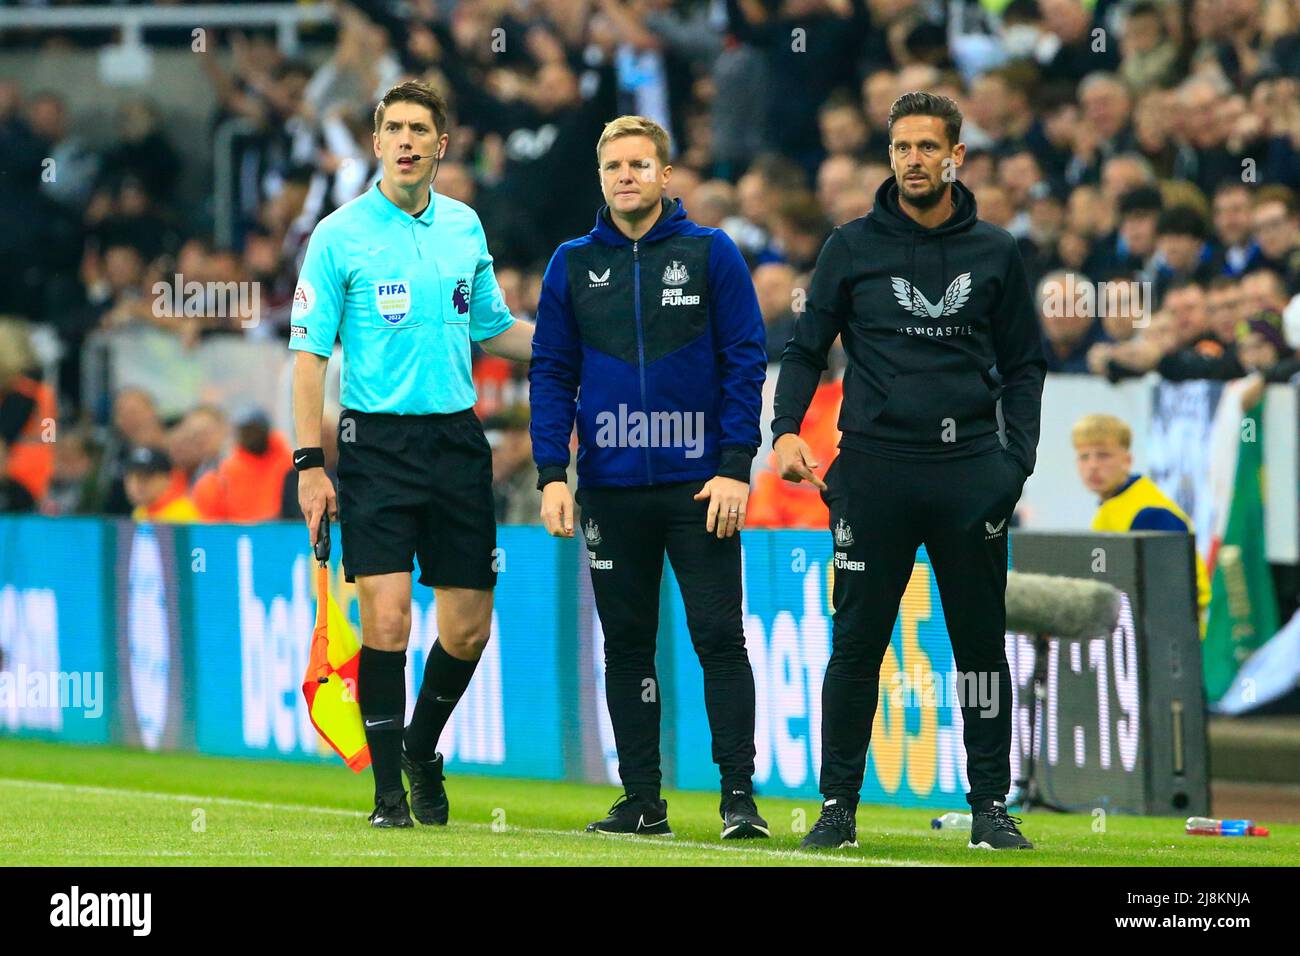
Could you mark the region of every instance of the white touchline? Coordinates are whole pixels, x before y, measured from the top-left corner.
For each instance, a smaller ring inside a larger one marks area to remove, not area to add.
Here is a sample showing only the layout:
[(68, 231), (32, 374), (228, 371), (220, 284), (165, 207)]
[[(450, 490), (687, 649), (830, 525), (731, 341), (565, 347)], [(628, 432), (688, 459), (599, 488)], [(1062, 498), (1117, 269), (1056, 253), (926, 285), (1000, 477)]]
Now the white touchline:
[[(309, 805), (258, 801), (209, 795), (199, 795), (7, 778), (0, 778), (0, 787), (9, 787), (55, 790), (92, 795), (115, 796), (186, 802), (198, 805), (220, 805), (253, 809), (339, 816), (365, 820), (365, 811)], [(758, 847), (741, 847), (675, 839), (671, 841), (643, 841), (638, 838), (638, 844), (650, 847), (704, 849), (712, 852), (753, 854), (769, 857), (804, 860), (812, 864), (899, 866), (939, 866), (946, 865), (921, 860), (853, 857), (812, 856), (806, 852)], [(572, 838), (595, 844), (590, 834), (577, 830), (512, 826), (506, 831)], [(493, 823), (468, 823), (453, 820), (453, 828), (492, 829)], [(425, 854), (427, 844), (412, 845), (410, 852), (414, 855)], [(82, 855), (107, 855), (91, 851)], [(197, 851), (193, 855), (204, 856), (205, 852)], [(142, 851), (140, 855), (149, 855), (150, 851)]]
[(256, 801), (227, 797), (173, 793), (122, 788), (103, 787), (91, 785), (69, 784), (50, 781), (37, 781), (9, 778), (0, 778), (0, 786), (8, 786), (60, 790), (91, 795), (117, 796), (190, 802), (196, 805), (209, 804), (268, 810), (282, 810), (343, 816), (356, 816), (361, 812), (337, 808), (295, 804)]

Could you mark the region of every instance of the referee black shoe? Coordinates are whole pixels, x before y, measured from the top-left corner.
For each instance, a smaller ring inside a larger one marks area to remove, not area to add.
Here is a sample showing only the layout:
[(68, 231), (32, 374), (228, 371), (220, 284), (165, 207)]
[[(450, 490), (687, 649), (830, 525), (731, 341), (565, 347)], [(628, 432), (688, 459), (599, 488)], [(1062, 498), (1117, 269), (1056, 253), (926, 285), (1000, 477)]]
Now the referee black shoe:
[(667, 803), (663, 799), (651, 800), (632, 793), (624, 793), (614, 804), (606, 817), (590, 824), (585, 828), (586, 832), (614, 835), (632, 835), (673, 837), (667, 818)]
[(767, 822), (759, 815), (752, 794), (744, 790), (735, 790), (723, 797), (720, 807), (720, 813), (723, 820), (722, 839), (734, 839), (767, 838), (771, 836)]
[(410, 783), (410, 806), (415, 819), (423, 825), (445, 826), (448, 822), (449, 812), (449, 802), (443, 783), (443, 757), (439, 752), (431, 761), (419, 761), (412, 759), (403, 748), (402, 767)]
[(846, 798), (834, 797), (824, 801), (819, 818), (801, 842), (801, 849), (824, 850), (858, 846), (856, 838), (856, 803)]
[(376, 829), (389, 828), (412, 828), (414, 825), (411, 818), (405, 791), (396, 791), (389, 794), (381, 794), (376, 799), (375, 808), (369, 818), (371, 827)]
[(969, 848), (996, 849), (1033, 849), (1033, 844), (1024, 837), (1017, 827), (1021, 820), (1008, 814), (1005, 804), (999, 801), (989, 801), (981, 807), (973, 809)]

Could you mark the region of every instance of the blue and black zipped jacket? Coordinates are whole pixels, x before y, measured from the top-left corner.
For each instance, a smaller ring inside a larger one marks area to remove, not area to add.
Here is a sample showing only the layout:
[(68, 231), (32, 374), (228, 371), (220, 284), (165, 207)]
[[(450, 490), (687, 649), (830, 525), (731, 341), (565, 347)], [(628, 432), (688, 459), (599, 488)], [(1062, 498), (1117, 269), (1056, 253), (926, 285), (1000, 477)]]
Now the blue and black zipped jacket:
[(636, 487), (725, 476), (748, 482), (760, 435), (761, 392), (766, 370), (764, 327), (750, 275), (740, 251), (725, 232), (690, 222), (679, 200), (664, 200), (660, 218), (647, 234), (633, 242), (611, 223), (607, 206), (601, 209), (591, 233), (558, 246), (546, 270), (538, 307), (530, 371), (531, 437), (540, 486), (566, 477), (571, 432), (576, 418), (579, 444), (577, 463), (579, 486)]

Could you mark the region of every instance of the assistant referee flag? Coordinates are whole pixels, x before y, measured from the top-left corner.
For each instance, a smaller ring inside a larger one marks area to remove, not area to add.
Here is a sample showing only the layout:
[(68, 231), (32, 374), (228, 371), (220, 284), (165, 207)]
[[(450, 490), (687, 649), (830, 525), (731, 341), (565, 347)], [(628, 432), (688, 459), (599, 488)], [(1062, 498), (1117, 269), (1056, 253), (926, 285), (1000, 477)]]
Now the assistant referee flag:
[(318, 733), (343, 759), (354, 772), (360, 772), (370, 765), (371, 759), (356, 693), (360, 643), (345, 616), (330, 592), (328, 582), (328, 564), (322, 563), (318, 568), (316, 581), (317, 615), (308, 664), (302, 687), (311, 720)]

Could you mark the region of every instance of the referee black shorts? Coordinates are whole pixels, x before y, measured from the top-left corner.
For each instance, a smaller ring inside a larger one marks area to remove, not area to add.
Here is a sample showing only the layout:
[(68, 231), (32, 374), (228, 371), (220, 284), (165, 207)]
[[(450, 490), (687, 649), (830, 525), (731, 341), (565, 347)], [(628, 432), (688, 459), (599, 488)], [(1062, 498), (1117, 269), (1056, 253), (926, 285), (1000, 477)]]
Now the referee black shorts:
[(346, 581), (352, 582), (358, 576), (413, 571), (412, 557), (418, 557), (421, 573), (418, 581), (426, 586), (492, 589), (496, 582), (495, 558), (496, 534), (490, 447), (473, 409), (448, 414), (406, 415), (342, 411), (339, 428), (338, 503)]

